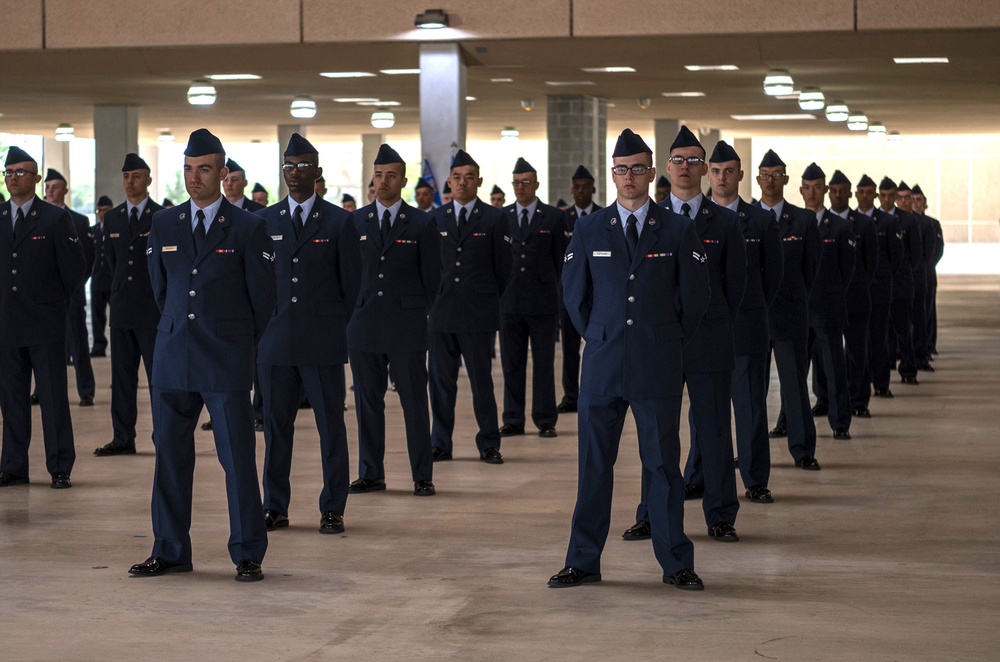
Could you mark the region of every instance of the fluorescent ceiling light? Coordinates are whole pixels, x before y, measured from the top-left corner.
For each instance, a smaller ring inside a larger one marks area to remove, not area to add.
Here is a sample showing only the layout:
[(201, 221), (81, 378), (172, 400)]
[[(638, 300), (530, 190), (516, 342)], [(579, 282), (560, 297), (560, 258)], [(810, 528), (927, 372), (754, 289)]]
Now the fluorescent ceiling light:
[(794, 82), (788, 71), (781, 69), (772, 69), (766, 76), (763, 83), (763, 87), (765, 94), (772, 97), (776, 96), (789, 95), (794, 91)]
[(55, 140), (61, 142), (69, 142), (74, 138), (75, 134), (74, 128), (69, 123), (64, 123), (57, 126), (55, 130)]
[(589, 73), (633, 73), (636, 71), (633, 67), (623, 66), (609, 66), (607, 67), (591, 67), (581, 68), (582, 71)]
[(478, 99), (474, 96), (466, 96), (465, 99), (467, 101), (475, 101)]
[(821, 110), (825, 107), (825, 96), (819, 88), (813, 87), (804, 87), (800, 93), (798, 98), (799, 106), (802, 110), (808, 111)]
[(869, 125), (867, 116), (862, 111), (853, 111), (847, 121), (847, 126), (849, 130), (856, 131), (866, 131)]
[(326, 72), (320, 73), (320, 76), (333, 79), (350, 78), (375, 77), (376, 74), (368, 72), (355, 71), (353, 72)]
[(735, 71), (739, 70), (739, 67), (735, 65), (686, 65), (685, 68), (689, 71)]
[(499, 83), (504, 83), (513, 82), (513, 78), (492, 78), (491, 77), (490, 82)]
[(206, 78), (215, 81), (230, 81), (253, 80), (260, 80), (262, 76), (254, 74), (215, 74), (206, 76)]
[(372, 102), (376, 102), (380, 100), (378, 98), (370, 97), (334, 97), (333, 101), (337, 102), (346, 103), (355, 103)]
[(834, 122), (842, 122), (847, 120), (850, 114), (848, 106), (842, 101), (836, 100), (827, 105), (825, 112), (827, 120)]
[(370, 121), (373, 128), (384, 129), (392, 128), (394, 126), (395, 120), (394, 114), (390, 111), (384, 110), (376, 110), (371, 116)]
[(373, 101), (361, 101), (357, 102), (357, 105), (362, 106), (395, 107), (400, 105), (400, 102), (396, 101), (378, 100)]
[(201, 79), (193, 82), (187, 93), (187, 99), (190, 105), (205, 106), (213, 105), (216, 99), (216, 90), (213, 85), (206, 80)]
[(381, 73), (389, 75), (413, 75), (420, 74), (420, 68), (412, 68), (410, 69), (381, 69), (380, 72)]
[(946, 57), (897, 57), (893, 59), (896, 64), (945, 64), (949, 63), (949, 59)]
[(596, 85), (596, 83), (589, 81), (546, 81), (546, 85), (551, 86), (558, 87), (581, 86), (587, 86)]
[(745, 115), (730, 115), (731, 118), (738, 121), (772, 121), (795, 120), (813, 120), (817, 119), (814, 115), (805, 113), (799, 113), (795, 114), (767, 114)]
[(692, 91), (690, 92), (662, 92), (660, 96), (667, 97), (679, 97), (683, 98), (702, 97), (706, 96), (705, 92)]
[(292, 117), (300, 119), (311, 119), (315, 117), (317, 112), (317, 106), (314, 100), (307, 96), (301, 96), (295, 98), (290, 105), (290, 113)]

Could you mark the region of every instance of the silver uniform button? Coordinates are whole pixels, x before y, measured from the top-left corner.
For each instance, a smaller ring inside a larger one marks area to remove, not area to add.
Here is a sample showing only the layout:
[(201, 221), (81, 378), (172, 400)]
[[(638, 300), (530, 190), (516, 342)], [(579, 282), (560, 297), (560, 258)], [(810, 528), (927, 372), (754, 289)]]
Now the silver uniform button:
[(629, 296), (627, 299), (628, 302), (631, 303), (635, 301), (635, 297), (633, 296)]
[(16, 253), (12, 253), (12, 258), (17, 258), (18, 256), (19, 255), (15, 252)]
[(17, 274), (17, 270), (16, 269), (11, 271), (12, 274), (15, 275)]
[(630, 274), (629, 279), (631, 281), (633, 281), (635, 279), (635, 275), (634, 274)]
[(461, 266), (461, 262), (460, 261), (456, 261), (455, 266)]
[(378, 277), (379, 279), (383, 279), (384, 278), (384, 274), (380, 273), (379, 272)]
[(384, 262), (385, 260), (385, 256), (380, 256), (380, 261)]
[(196, 275), (198, 274), (198, 270), (197, 269), (193, 269), (191, 273), (193, 274), (191, 275)]
[(190, 320), (194, 320), (196, 316), (195, 315), (194, 313), (190, 313), (188, 316), (189, 321)]
[(457, 247), (456, 249), (458, 253), (462, 252), (462, 247)]
[(296, 283), (298, 282), (298, 278), (297, 277), (293, 277), (291, 280), (292, 283)]
[(377, 295), (380, 297), (384, 296), (382, 291), (378, 291)]
[(628, 326), (632, 326), (633, 325), (633, 321), (632, 319), (628, 319), (626, 322), (626, 323)]
[(15, 286), (13, 286), (12, 289), (13, 292), (17, 292), (17, 287)]
[(298, 300), (296, 296), (295, 298), (294, 295), (291, 299), (292, 304), (293, 303), (297, 303)]
[(292, 260), (293, 263), (298, 263), (299, 261), (300, 260), (296, 257), (295, 256)]
[(133, 246), (129, 246), (129, 250), (131, 251), (135, 249), (134, 248)]
[(129, 266), (133, 265), (133, 261), (131, 260), (129, 260), (128, 263)]
[(192, 297), (196, 296), (196, 291), (192, 290), (190, 291), (189, 292), (189, 296)]
[(134, 279), (130, 276), (128, 276), (127, 279), (128, 281), (132, 281)]
[(453, 280), (456, 282), (460, 282), (460, 278), (458, 277), (457, 277)]
[(526, 267), (521, 267), (520, 270), (521, 272), (525, 272), (526, 271)]

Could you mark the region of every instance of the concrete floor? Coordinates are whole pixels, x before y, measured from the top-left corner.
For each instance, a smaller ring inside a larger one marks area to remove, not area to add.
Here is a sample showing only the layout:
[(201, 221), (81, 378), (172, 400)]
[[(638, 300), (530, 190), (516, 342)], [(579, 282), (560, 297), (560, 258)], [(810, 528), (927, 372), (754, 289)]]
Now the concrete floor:
[[(565, 590), (547, 589), (545, 580), (563, 565), (576, 482), (575, 417), (560, 421), (558, 439), (519, 438), (504, 442), (505, 466), (490, 466), (477, 461), (467, 381), (462, 377), (455, 461), (435, 466), (436, 497), (412, 497), (398, 399), (389, 399), (388, 492), (350, 497), (344, 536), (318, 534), (318, 442), (310, 412), (302, 412), (293, 468), (292, 528), (271, 535), (263, 583), (236, 584), (226, 548), (228, 530), (223, 482), (210, 433), (199, 433), (193, 533), (195, 573), (150, 579), (129, 578), (128, 567), (150, 555), (149, 499), (153, 461), (148, 401), (141, 404), (140, 454), (122, 458), (95, 458), (91, 449), (110, 440), (108, 359), (95, 360), (99, 393), (95, 409), (73, 408), (78, 456), (72, 491), (49, 490), (38, 429), (32, 449), (32, 485), (0, 490), (0, 660), (169, 660), (500, 659), (879, 660), (995, 660), (1000, 658), (1000, 569), (998, 523), (1000, 456), (1000, 278), (955, 276), (941, 279), (938, 372), (922, 375), (918, 388), (894, 383), (895, 400), (872, 400), (873, 419), (855, 421), (851, 442), (835, 442), (821, 420), (820, 473), (795, 470), (782, 442), (772, 445), (774, 505), (743, 504), (737, 524), (739, 544), (717, 544), (706, 535), (699, 503), (688, 503), (687, 529), (696, 546), (696, 567), (708, 588), (693, 595), (663, 585), (648, 542), (622, 542), (618, 535), (631, 524), (639, 488), (634, 426), (628, 423), (621, 451), (611, 537), (604, 553), (603, 583)], [(356, 443), (353, 405), (347, 421), (351, 440)], [(772, 389), (771, 420), (777, 413), (776, 389)]]

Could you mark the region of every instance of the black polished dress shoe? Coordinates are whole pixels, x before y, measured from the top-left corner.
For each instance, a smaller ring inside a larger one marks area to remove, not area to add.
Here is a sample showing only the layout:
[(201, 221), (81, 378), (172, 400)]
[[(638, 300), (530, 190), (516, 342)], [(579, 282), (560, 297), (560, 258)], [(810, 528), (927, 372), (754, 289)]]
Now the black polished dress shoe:
[(264, 422), (263, 418), (255, 418), (254, 423), (255, 431), (260, 432), (264, 432)]
[(894, 397), (894, 396), (890, 389), (886, 388), (887, 389), (880, 389), (876, 388), (873, 393), (875, 397), (885, 398), (890, 399)]
[(549, 579), (548, 586), (554, 588), (559, 588), (577, 586), (586, 583), (595, 583), (601, 581), (601, 573), (591, 573), (567, 566)]
[(769, 438), (782, 438), (787, 437), (787, 430), (784, 426), (776, 425), (768, 434)]
[(578, 411), (577, 405), (564, 402), (561, 402), (557, 407), (557, 413), (572, 413)]
[(177, 573), (190, 572), (194, 569), (191, 563), (184, 564), (172, 563), (160, 557), (152, 556), (145, 561), (141, 563), (133, 565), (128, 572), (132, 576), (143, 577), (158, 576), (170, 573)]
[(91, 396), (83, 396), (80, 401), (79, 404), (80, 407), (94, 407), (94, 398)]
[(200, 426), (201, 430), (206, 431), (210, 431), (213, 429), (213, 425), (211, 419), (208, 420), (208, 421), (204, 423)]
[(725, 522), (720, 522), (708, 528), (708, 535), (713, 539), (720, 542), (736, 542), (740, 540), (735, 529), (732, 524)]
[(756, 485), (747, 489), (745, 495), (748, 500), (755, 503), (762, 503), (766, 504), (773, 503), (774, 501), (771, 491), (766, 486), (760, 485)]
[(432, 447), (432, 458), (433, 462), (445, 461), (449, 461), (453, 459), (452, 453), (444, 450), (438, 447)]
[(700, 591), (704, 590), (704, 586), (703, 582), (697, 574), (691, 569), (684, 569), (672, 575), (663, 575), (663, 583), (672, 585), (682, 590)]
[(414, 495), (419, 496), (431, 496), (436, 494), (436, 490), (432, 481), (416, 481), (414, 484)]
[(853, 409), (852, 414), (854, 417), (863, 418), (871, 418), (870, 410), (866, 407), (862, 406), (858, 406)]
[(812, 407), (811, 411), (814, 417), (819, 417), (826, 416), (828, 412), (828, 406), (817, 404)]
[(503, 464), (504, 462), (503, 457), (498, 448), (489, 448), (480, 453), (480, 459), (484, 462), (490, 464)]
[(623, 540), (630, 541), (646, 540), (651, 538), (651, 531), (649, 523), (645, 521), (640, 521), (624, 532), (622, 536)]
[(386, 490), (386, 484), (384, 479), (371, 480), (360, 478), (349, 484), (349, 493), (365, 493)]
[(522, 435), (526, 432), (523, 426), (520, 427), (509, 424), (503, 424), (499, 429), (499, 433), (501, 437), (506, 437)]
[(554, 426), (548, 425), (542, 425), (539, 429), (539, 437), (546, 438), (553, 438), (557, 437), (557, 432)]
[(326, 534), (334, 534), (343, 533), (345, 530), (343, 515), (332, 511), (327, 511), (322, 514), (319, 529), (320, 532)]
[(265, 509), (264, 513), (265, 525), (267, 531), (275, 531), (276, 529), (289, 527), (290, 523), (287, 516), (273, 509)]
[(701, 499), (704, 495), (704, 486), (698, 485), (691, 483), (685, 483), (685, 501)]
[(811, 456), (805, 456), (795, 461), (796, 466), (802, 469), (810, 471), (819, 471), (821, 468), (817, 460)]
[(920, 383), (916, 377), (901, 377), (901, 383), (909, 385), (919, 385)]
[(98, 456), (134, 455), (136, 451), (135, 447), (122, 446), (116, 445), (113, 441), (103, 446), (95, 449), (94, 456)]
[(931, 372), (935, 372), (935, 367), (931, 366), (929, 362), (925, 362), (917, 366), (918, 370), (922, 371)]
[(28, 477), (15, 475), (7, 472), (0, 472), (0, 487), (15, 486), (13, 485), (27, 484), (29, 481)]
[(89, 355), (93, 358), (97, 358), (106, 357), (107, 355), (105, 350), (92, 350)]
[(833, 435), (834, 439), (841, 440), (849, 440), (852, 438), (850, 433), (848, 429), (844, 427), (840, 427), (833, 430)]
[(33, 394), (30, 395), (29, 400), (31, 405), (39, 405), (39, 399), (37, 395), (33, 393)]
[(247, 560), (238, 562), (236, 569), (236, 573), (235, 580), (239, 582), (255, 582), (264, 579), (261, 564)]
[(72, 483), (69, 474), (64, 472), (57, 472), (52, 474), (50, 487), (53, 489), (67, 489), (72, 487)]

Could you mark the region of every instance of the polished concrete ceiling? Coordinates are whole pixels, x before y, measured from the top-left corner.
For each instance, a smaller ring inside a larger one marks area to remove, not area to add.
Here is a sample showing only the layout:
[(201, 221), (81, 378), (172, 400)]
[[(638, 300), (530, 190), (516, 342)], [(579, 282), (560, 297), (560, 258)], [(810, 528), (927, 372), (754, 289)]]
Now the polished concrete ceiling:
[[(798, 86), (818, 86), (830, 100), (839, 99), (901, 134), (995, 133), (1000, 97), (1000, 30), (938, 30), (929, 32), (839, 33), (693, 37), (581, 38), (462, 41), (467, 68), (468, 120), (469, 139), (497, 139), (502, 127), (515, 126), (524, 138), (545, 138), (545, 96), (555, 94), (584, 94), (607, 98), (609, 133), (626, 126), (649, 131), (655, 118), (679, 118), (694, 126), (721, 129), (730, 135), (849, 135), (845, 126), (822, 119), (772, 122), (732, 120), (731, 114), (800, 113), (795, 100), (775, 100), (762, 94), (762, 79), (770, 67), (789, 69)], [(93, 105), (132, 104), (140, 108), (140, 142), (153, 142), (159, 130), (169, 129), (181, 140), (190, 131), (204, 125), (231, 141), (275, 141), (277, 125), (298, 123), (287, 112), (293, 96), (308, 95), (318, 102), (317, 118), (305, 121), (310, 138), (332, 141), (356, 139), (360, 133), (375, 133), (368, 121), (373, 108), (334, 102), (334, 96), (372, 97), (399, 102), (394, 129), (383, 132), (399, 140), (419, 137), (419, 76), (379, 74), (370, 78), (326, 79), (319, 72), (419, 67), (419, 43), (403, 42), (232, 46), (189, 48), (113, 48), (0, 53), (5, 64), (0, 71), (0, 132), (52, 135), (57, 124), (69, 121), (81, 137), (92, 137)], [(217, 82), (218, 100), (213, 107), (191, 107), (184, 98), (193, 79), (216, 73), (255, 73), (261, 81)], [(947, 56), (950, 64), (896, 65), (895, 56)], [(741, 68), (732, 72), (690, 72), (683, 66), (733, 64)], [(635, 74), (585, 73), (583, 67), (632, 66)], [(705, 92), (704, 98), (665, 98), (661, 92)], [(590, 81), (591, 85), (551, 86), (548, 81)], [(533, 99), (535, 108), (528, 113), (521, 108), (522, 99)], [(636, 102), (645, 96), (652, 102), (645, 111)], [(512, 82), (490, 82), (496, 78), (511, 78)]]

